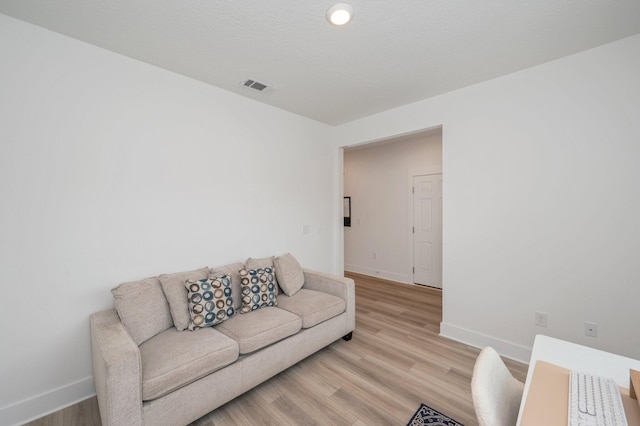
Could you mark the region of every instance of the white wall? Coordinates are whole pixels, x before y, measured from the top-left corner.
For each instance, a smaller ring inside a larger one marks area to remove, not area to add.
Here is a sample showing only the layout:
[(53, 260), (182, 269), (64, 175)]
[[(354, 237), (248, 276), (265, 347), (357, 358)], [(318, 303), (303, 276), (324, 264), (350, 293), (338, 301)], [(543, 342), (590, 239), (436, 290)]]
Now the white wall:
[[(640, 295), (640, 81), (640, 34), (591, 50), (444, 95), (349, 123), (337, 128), (338, 146), (348, 146), (443, 124), (443, 172), (446, 177), (443, 188), (443, 334), (479, 346), (491, 344), (512, 358), (527, 360), (535, 333), (543, 333), (640, 359), (640, 311), (636, 308)], [(599, 338), (586, 338), (583, 332), (584, 320), (599, 323)], [(549, 328), (534, 326), (534, 313), (537, 309), (549, 313)]]
[(431, 132), (400, 138), (396, 141), (348, 150), (344, 151), (344, 194), (351, 197), (352, 209), (351, 227), (344, 227), (344, 252), (345, 270), (379, 277), (405, 283), (413, 283), (412, 265), (413, 261), (410, 240), (409, 206), (410, 198), (409, 176), (412, 171), (441, 170), (442, 164), (442, 132)]
[[(111, 288), (119, 283), (153, 275), (222, 264), (292, 251), (304, 266), (331, 272), (334, 266), (335, 206), (332, 128), (19, 21), (0, 15), (0, 196), (0, 282), (3, 290), (0, 300), (0, 425), (12, 424), (92, 395), (89, 335), (89, 314), (112, 306)], [(301, 233), (304, 224), (310, 225), (310, 235)]]

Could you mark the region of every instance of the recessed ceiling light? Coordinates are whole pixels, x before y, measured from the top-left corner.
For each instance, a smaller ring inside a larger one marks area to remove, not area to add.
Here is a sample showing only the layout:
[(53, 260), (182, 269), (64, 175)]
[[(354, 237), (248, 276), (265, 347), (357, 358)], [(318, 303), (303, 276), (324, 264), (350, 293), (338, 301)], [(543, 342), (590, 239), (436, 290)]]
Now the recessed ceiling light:
[(346, 24), (351, 20), (353, 12), (353, 7), (345, 3), (337, 3), (327, 10), (327, 14), (326, 15), (329, 22), (333, 24), (338, 26)]

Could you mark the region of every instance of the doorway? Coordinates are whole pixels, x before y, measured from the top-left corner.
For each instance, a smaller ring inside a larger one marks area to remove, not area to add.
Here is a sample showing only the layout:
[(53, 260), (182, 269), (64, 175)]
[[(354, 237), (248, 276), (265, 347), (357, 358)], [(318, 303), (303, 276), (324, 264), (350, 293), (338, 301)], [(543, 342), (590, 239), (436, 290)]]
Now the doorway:
[(412, 195), (413, 221), (411, 238), (413, 242), (413, 283), (425, 285), (442, 289), (442, 173), (438, 174), (414, 175), (412, 179)]
[[(340, 228), (341, 237), (342, 265), (345, 271), (372, 276), (405, 284), (423, 283), (435, 287), (442, 288), (442, 230), (441, 225), (430, 236), (421, 231), (424, 220), (417, 225), (421, 236), (430, 237), (428, 242), (434, 248), (427, 254), (427, 246), (423, 244), (415, 247), (413, 234), (414, 224), (413, 176), (438, 174), (442, 179), (442, 127), (437, 127), (418, 132), (345, 148), (339, 152), (342, 167), (340, 181), (343, 197), (351, 197), (351, 215), (350, 226)], [(429, 219), (441, 223), (442, 212), (441, 187), (440, 183), (438, 196), (430, 201), (423, 201), (422, 204), (432, 204), (429, 211), (433, 216)], [(414, 279), (415, 252), (423, 263), (418, 263), (418, 281)], [(418, 215), (420, 220), (427, 214), (426, 210)], [(432, 274), (427, 279), (423, 277), (426, 273)]]

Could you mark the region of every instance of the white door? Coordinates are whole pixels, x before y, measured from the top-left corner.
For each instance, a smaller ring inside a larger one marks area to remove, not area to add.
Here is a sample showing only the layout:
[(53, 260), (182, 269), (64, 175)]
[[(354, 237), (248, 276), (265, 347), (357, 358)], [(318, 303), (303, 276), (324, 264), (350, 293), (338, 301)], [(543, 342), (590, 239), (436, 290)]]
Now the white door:
[(442, 174), (413, 176), (413, 217), (414, 279), (414, 283), (442, 288)]

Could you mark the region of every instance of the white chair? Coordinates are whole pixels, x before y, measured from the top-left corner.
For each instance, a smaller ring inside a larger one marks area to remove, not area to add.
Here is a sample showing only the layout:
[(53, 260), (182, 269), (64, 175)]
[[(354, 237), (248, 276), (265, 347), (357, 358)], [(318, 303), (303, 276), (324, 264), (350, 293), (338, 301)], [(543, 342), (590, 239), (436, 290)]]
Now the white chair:
[(524, 384), (513, 377), (497, 352), (492, 347), (485, 347), (479, 354), (474, 367), (471, 386), (474, 406), (477, 418), (480, 426), (515, 426), (523, 393)]

